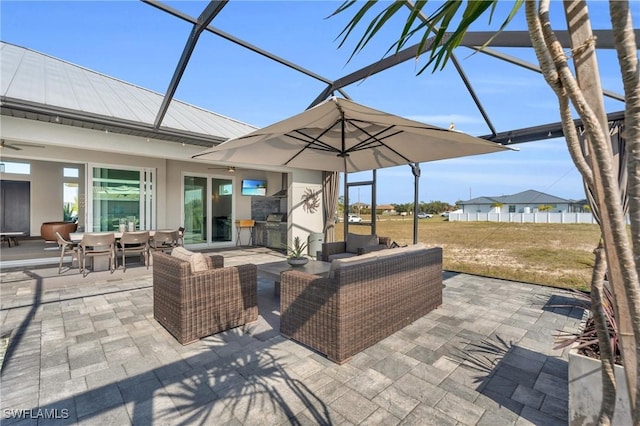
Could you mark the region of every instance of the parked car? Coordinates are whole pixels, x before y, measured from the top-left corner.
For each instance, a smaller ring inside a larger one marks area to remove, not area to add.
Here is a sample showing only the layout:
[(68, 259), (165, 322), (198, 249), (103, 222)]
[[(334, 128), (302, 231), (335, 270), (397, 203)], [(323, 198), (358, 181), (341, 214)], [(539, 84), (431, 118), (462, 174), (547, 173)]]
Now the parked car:
[(441, 215), (439, 216), (443, 217), (447, 217), (449, 216), (449, 212), (443, 212), (439, 214)]
[(348, 222), (351, 223), (360, 223), (362, 222), (362, 218), (354, 214), (349, 214), (348, 217)]
[(432, 218), (433, 216), (432, 214), (421, 212), (422, 213), (418, 213), (417, 216), (419, 219)]

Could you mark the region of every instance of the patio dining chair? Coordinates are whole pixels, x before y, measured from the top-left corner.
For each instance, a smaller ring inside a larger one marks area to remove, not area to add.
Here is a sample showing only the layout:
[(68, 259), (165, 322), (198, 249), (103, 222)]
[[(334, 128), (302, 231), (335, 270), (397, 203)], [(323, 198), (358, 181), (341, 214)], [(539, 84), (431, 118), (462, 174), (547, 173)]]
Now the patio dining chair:
[(65, 239), (59, 232), (55, 232), (57, 238), (57, 242), (60, 248), (60, 258), (59, 265), (58, 274), (62, 274), (62, 269), (64, 257), (68, 250), (72, 254), (72, 262), (69, 268), (73, 267), (73, 262), (78, 260), (78, 245), (72, 241)]
[(79, 244), (79, 257), (81, 264), (81, 269), (85, 278), (87, 274), (86, 263), (86, 259), (91, 258), (95, 266), (95, 258), (101, 256), (109, 256), (109, 263), (111, 274), (115, 270), (116, 250), (115, 237), (114, 233), (85, 233), (82, 238)]
[(184, 236), (185, 228), (183, 227), (179, 227), (178, 230), (178, 238), (177, 242), (178, 246), (184, 247)]
[(126, 272), (126, 255), (129, 253), (139, 253), (144, 260), (144, 264), (149, 268), (149, 244), (150, 236), (149, 231), (134, 231), (132, 232), (124, 232), (118, 243), (118, 247), (122, 254), (122, 260), (123, 272)]
[(158, 251), (165, 252), (170, 252), (171, 250), (179, 245), (179, 230), (173, 231), (155, 231), (154, 235), (150, 239), (150, 250), (154, 252)]

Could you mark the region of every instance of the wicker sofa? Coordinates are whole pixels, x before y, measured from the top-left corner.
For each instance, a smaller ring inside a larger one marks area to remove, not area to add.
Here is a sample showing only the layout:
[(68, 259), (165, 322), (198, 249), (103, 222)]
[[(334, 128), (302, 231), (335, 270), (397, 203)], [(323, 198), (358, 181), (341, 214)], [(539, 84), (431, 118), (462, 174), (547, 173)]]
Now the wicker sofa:
[(258, 320), (257, 293), (257, 266), (248, 264), (231, 267), (223, 267), (223, 257), (217, 255), (205, 256), (208, 266), (207, 270), (192, 273), (192, 263), (161, 252), (154, 252), (153, 257), (153, 282), (154, 318), (170, 332), (180, 343), (184, 345), (213, 334)]
[(438, 247), (426, 249), (422, 244), (407, 247), (388, 249), (346, 259), (334, 259), (328, 277), (319, 277), (300, 271), (286, 271), (281, 274), (281, 317), (280, 330), (283, 335), (306, 345), (325, 355), (334, 362), (342, 364), (361, 351), (408, 325), (442, 304), (442, 249)]

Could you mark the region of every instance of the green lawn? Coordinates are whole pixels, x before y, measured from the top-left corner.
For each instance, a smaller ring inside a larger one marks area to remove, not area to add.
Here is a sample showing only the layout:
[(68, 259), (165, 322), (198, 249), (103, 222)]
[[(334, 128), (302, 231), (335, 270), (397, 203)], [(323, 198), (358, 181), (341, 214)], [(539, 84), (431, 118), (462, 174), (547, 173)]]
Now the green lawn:
[[(585, 290), (589, 288), (593, 258), (592, 252), (599, 240), (600, 234), (598, 225), (582, 224), (550, 224), (477, 222), (450, 222), (439, 217), (419, 220), (418, 240), (430, 246), (442, 246), (444, 254), (444, 268), (448, 270), (553, 286)], [(377, 223), (377, 235), (388, 236), (400, 244), (409, 244), (413, 242), (413, 221), (411, 217), (402, 218), (398, 216), (388, 217), (382, 216)], [(350, 232), (359, 233), (370, 233), (370, 225), (348, 224)], [(343, 224), (338, 222), (336, 231), (337, 239), (342, 240)], [(370, 219), (364, 216), (365, 221)]]

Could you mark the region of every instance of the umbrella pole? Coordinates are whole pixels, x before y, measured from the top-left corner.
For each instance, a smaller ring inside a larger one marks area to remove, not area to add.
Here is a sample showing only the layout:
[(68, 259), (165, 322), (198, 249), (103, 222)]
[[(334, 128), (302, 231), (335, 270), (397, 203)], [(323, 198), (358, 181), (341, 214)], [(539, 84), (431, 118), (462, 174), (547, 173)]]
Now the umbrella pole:
[(419, 192), (419, 186), (420, 168), (419, 163), (414, 163), (410, 165), (414, 178), (414, 191), (413, 226), (413, 244), (417, 244), (418, 240), (418, 220), (417, 213), (418, 215)]
[(349, 204), (347, 176), (347, 166), (345, 136), (345, 129), (344, 112), (341, 111), (341, 133), (342, 153), (344, 165), (344, 210), (343, 214), (344, 218), (343, 240), (346, 244), (347, 240), (348, 228), (348, 208)]
[[(348, 211), (349, 205), (348, 190), (347, 178), (346, 165), (345, 163), (344, 182), (344, 204), (345, 202), (343, 216), (344, 224), (343, 237), (344, 237), (343, 241), (346, 243), (347, 239), (348, 229), (347, 230), (348, 224)], [(346, 158), (345, 161), (346, 164)]]

